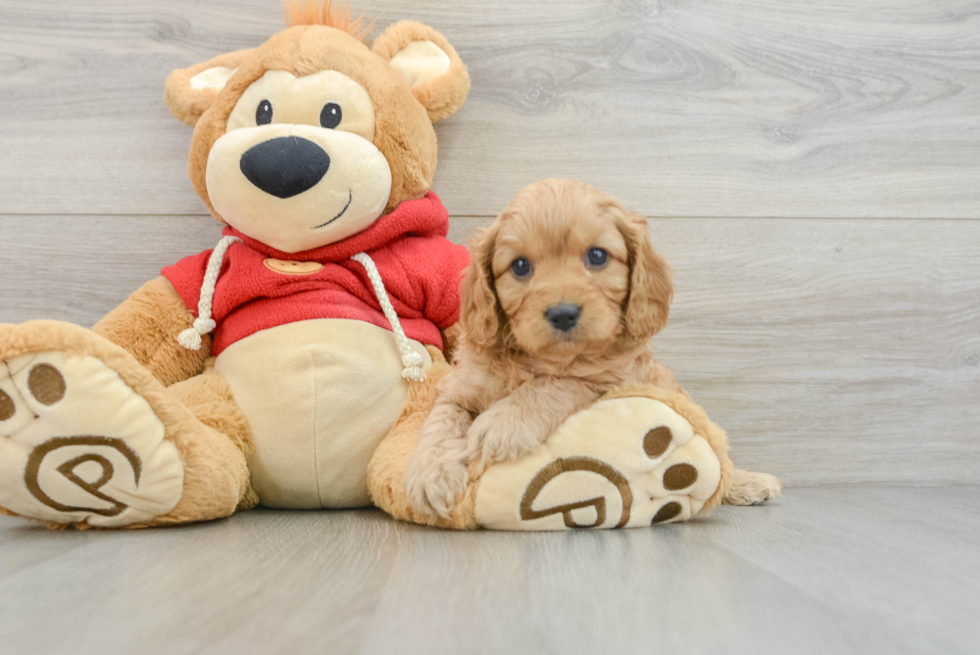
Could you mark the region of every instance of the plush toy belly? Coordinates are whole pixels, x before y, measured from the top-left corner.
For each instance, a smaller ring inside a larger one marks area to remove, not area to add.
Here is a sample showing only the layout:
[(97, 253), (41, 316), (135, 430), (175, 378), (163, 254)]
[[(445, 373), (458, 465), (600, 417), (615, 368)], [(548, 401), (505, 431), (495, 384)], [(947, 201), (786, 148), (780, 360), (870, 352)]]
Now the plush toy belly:
[[(248, 420), (256, 448), (249, 461), (252, 485), (264, 506), (299, 509), (355, 507), (370, 505), (366, 479), (368, 463), (379, 442), (387, 435), (405, 404), (409, 383), (400, 376), (403, 367), (392, 332), (359, 320), (322, 319), (297, 322), (261, 331), (227, 347), (216, 359), (215, 368), (229, 383), (237, 404)], [(412, 341), (412, 347), (424, 356), (426, 371), (431, 367), (431, 357), (420, 343)]]

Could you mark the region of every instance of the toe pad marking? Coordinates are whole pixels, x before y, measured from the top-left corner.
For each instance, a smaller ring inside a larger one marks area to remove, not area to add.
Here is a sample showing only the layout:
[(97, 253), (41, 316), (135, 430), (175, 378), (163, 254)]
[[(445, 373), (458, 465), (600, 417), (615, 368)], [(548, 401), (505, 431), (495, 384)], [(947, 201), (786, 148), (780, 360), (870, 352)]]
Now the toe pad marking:
[(64, 378), (58, 370), (49, 364), (39, 364), (32, 369), (28, 378), (28, 387), (31, 393), (40, 403), (50, 406), (61, 400), (64, 396), (66, 391), (66, 384)]
[(669, 427), (665, 426), (660, 426), (649, 431), (644, 438), (643, 447), (648, 457), (655, 459), (659, 457), (665, 453), (669, 447), (673, 439), (672, 433)]
[(668, 521), (678, 516), (682, 511), (682, 506), (677, 501), (672, 501), (663, 505), (656, 513), (651, 522), (652, 524), (656, 524)]
[(16, 409), (13, 399), (8, 394), (1, 390), (0, 391), (0, 421), (4, 421), (14, 416)]
[(681, 463), (672, 466), (665, 471), (663, 481), (664, 488), (673, 491), (684, 489), (694, 484), (698, 477), (698, 473), (695, 467), (687, 463)]

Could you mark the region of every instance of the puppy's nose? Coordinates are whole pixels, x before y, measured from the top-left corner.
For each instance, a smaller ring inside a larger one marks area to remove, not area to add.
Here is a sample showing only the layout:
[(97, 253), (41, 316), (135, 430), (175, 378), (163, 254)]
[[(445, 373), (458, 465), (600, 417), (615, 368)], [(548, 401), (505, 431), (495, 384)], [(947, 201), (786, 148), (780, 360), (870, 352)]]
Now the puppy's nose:
[(581, 306), (568, 303), (562, 303), (548, 308), (545, 312), (545, 316), (550, 323), (554, 328), (563, 332), (567, 332), (574, 328), (578, 321), (581, 315)]
[(246, 151), (240, 159), (240, 169), (247, 179), (258, 188), (274, 196), (285, 199), (301, 193), (315, 186), (329, 170), (330, 158), (321, 147), (309, 140), (294, 136), (274, 138), (256, 145)]

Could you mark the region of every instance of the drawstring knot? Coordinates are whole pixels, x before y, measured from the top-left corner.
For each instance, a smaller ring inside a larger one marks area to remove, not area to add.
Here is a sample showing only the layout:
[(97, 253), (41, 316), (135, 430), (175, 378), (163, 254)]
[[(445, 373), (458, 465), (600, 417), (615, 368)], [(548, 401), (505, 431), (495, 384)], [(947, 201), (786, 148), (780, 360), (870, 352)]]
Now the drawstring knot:
[(178, 341), (185, 349), (194, 350), (200, 350), (202, 343), (202, 337), (215, 329), (216, 325), (215, 321), (210, 319), (196, 318), (193, 323), (193, 327), (187, 329), (181, 332), (178, 337)]

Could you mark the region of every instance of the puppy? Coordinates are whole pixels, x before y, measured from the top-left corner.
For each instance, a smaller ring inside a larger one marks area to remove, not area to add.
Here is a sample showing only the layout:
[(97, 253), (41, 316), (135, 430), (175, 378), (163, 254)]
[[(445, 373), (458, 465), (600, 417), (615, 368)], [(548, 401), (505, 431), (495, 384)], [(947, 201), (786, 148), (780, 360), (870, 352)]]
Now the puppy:
[[(673, 290), (669, 266), (652, 248), (645, 219), (626, 210), (614, 197), (578, 181), (552, 179), (532, 184), (520, 192), (490, 226), (470, 241), (471, 263), (462, 284), (461, 336), (452, 371), (440, 382), (438, 398), (420, 433), (418, 444), (405, 474), (408, 499), (418, 511), (448, 518), (468, 481), (470, 463), (477, 459), (483, 465), (520, 458), (537, 447), (572, 414), (589, 406), (611, 388), (628, 383), (652, 383), (670, 391), (683, 392), (669, 370), (656, 363), (649, 340), (666, 325)], [(752, 479), (756, 488), (735, 498), (741, 505), (773, 495), (771, 487)]]

